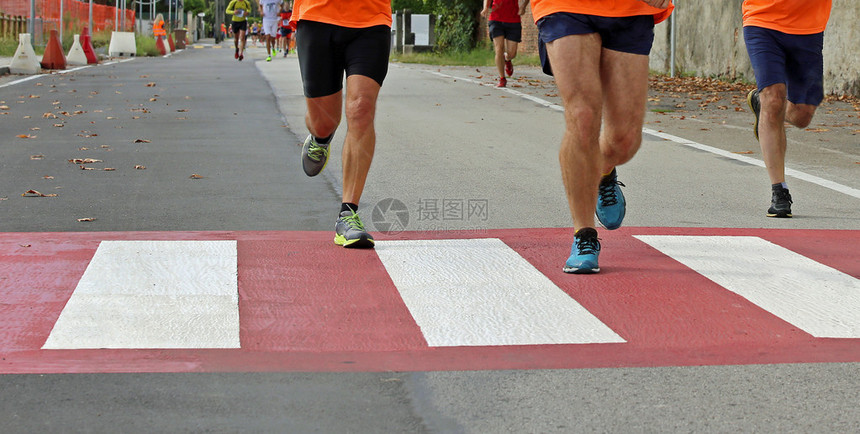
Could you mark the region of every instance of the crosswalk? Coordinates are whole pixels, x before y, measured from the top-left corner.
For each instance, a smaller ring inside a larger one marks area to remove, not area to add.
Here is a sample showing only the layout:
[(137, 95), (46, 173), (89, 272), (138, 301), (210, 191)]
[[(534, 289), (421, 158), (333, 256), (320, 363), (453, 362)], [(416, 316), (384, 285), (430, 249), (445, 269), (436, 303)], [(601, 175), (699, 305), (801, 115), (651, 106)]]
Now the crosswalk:
[(592, 276), (564, 275), (559, 266), (569, 250), (567, 231), (560, 229), (517, 229), (490, 231), (482, 238), (457, 238), (457, 233), (405, 234), (379, 241), (375, 250), (356, 251), (334, 247), (327, 232), (246, 232), (7, 234), (0, 246), (7, 278), (0, 281), (0, 372), (151, 372), (249, 370), (337, 370), (498, 369), (838, 361), (860, 361), (860, 252), (854, 247), (860, 236), (853, 231), (811, 231), (626, 228), (603, 234), (602, 273)]

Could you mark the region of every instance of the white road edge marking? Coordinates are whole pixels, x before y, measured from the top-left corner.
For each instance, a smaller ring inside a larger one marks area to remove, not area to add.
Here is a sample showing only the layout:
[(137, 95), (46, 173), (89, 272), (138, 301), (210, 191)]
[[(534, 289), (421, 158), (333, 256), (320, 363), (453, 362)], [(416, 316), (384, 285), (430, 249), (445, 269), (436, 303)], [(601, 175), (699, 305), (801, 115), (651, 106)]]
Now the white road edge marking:
[(376, 243), (376, 252), (431, 347), (612, 343), (623, 343), (623, 339), (563, 291), (515, 251), (498, 239), (475, 239), (380, 241)]
[(638, 235), (634, 237), (648, 244), (732, 292), (741, 296), (787, 322), (816, 337), (823, 338), (860, 338), (860, 280), (782, 247), (757, 237), (747, 236), (684, 236)]
[(180, 241), (102, 241), (72, 295), (60, 315), (42, 349), (97, 349), (240, 348), (238, 302), (237, 242), (233, 240)]

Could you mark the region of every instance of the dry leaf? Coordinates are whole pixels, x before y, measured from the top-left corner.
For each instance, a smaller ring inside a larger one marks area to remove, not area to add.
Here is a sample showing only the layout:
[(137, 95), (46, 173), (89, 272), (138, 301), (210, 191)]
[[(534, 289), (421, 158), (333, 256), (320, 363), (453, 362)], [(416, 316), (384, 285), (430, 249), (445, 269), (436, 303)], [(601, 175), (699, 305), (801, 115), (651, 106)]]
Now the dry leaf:
[(61, 128), (64, 127), (64, 124), (60, 123), (56, 124), (53, 124), (54, 128), (55, 127)]
[(49, 118), (53, 119), (58, 117), (54, 114), (50, 112), (45, 112), (42, 117), (45, 118)]
[(145, 84), (146, 87), (152, 87), (156, 86), (156, 83), (152, 82)]
[(77, 221), (80, 222), (92, 222), (96, 220), (95, 218), (89, 217), (87, 218), (78, 218)]
[(831, 130), (824, 128), (823, 128), (808, 128), (804, 131), (813, 132), (826, 132)]
[(140, 170), (145, 170), (146, 168), (145, 166), (141, 165), (135, 165), (134, 168)]
[(31, 244), (19, 244), (20, 247), (27, 248), (31, 247)]
[(40, 160), (44, 158), (44, 155), (40, 154), (35, 154), (37, 155), (31, 155), (30, 158), (32, 160)]
[(151, 143), (151, 141), (146, 139), (136, 139), (135, 138), (134, 143)]
[(16, 136), (19, 138), (28, 139), (32, 139), (37, 137), (37, 136), (29, 134), (20, 134)]
[(188, 178), (193, 179), (201, 179), (204, 177), (198, 174), (193, 174)]
[(43, 175), (43, 179), (49, 180), (53, 180), (54, 178), (54, 177), (49, 175), (45, 175), (44, 177)]
[(20, 196), (25, 197), (55, 197), (58, 195), (54, 194), (44, 194), (39, 192), (35, 190), (29, 190)]
[(117, 169), (113, 168), (104, 168), (103, 171), (114, 171)]
[(80, 164), (87, 164), (99, 162), (102, 162), (102, 160), (95, 159), (89, 158), (79, 159), (75, 158), (77, 159), (71, 159), (67, 160), (71, 163)]
[(79, 165), (80, 169), (85, 170), (94, 170), (96, 169), (92, 168), (82, 165)]

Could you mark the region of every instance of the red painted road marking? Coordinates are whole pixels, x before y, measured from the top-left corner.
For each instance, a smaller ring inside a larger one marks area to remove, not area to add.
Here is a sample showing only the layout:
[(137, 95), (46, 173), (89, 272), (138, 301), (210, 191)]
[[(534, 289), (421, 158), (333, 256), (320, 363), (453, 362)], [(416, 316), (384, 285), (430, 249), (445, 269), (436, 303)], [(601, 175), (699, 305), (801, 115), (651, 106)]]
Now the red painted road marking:
[[(632, 236), (638, 235), (740, 235), (760, 237), (856, 278), (860, 277), (860, 231), (723, 229), (624, 228), (617, 231), (602, 231), (601, 273), (593, 276), (569, 276), (559, 270), (570, 249), (568, 229), (526, 229), (489, 231), (481, 236), (499, 238), (627, 342), (620, 343), (474, 347), (429, 347), (375, 251), (352, 251), (332, 246), (329, 232), (253, 232), (5, 233), (0, 248), (3, 271), (0, 282), (0, 373), (308, 371), (461, 370), (661, 366), (819, 362), (860, 362), (860, 339), (817, 339), (705, 278)], [(184, 240), (238, 240), (238, 274), (241, 349), (172, 350), (45, 350), (41, 349), (101, 240)], [(451, 233), (402, 233), (397, 239), (464, 238), (463, 234)]]

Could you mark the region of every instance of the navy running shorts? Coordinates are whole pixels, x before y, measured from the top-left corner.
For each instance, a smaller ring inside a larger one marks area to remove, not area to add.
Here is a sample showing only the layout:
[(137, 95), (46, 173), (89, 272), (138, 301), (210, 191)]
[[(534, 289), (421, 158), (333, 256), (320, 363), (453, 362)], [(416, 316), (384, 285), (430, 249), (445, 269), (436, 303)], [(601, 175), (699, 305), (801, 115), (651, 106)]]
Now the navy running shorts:
[(823, 99), (823, 32), (809, 35), (793, 35), (774, 30), (747, 25), (744, 29), (744, 38), (755, 76), (758, 89), (760, 90), (775, 84), (782, 83), (786, 84), (788, 101), (797, 104), (807, 104), (818, 106)]
[(542, 66), (545, 73), (552, 75), (551, 65), (546, 50), (546, 44), (566, 36), (596, 33), (600, 35), (603, 48), (626, 53), (645, 55), (649, 55), (652, 47), (654, 36), (654, 16), (647, 15), (627, 17), (608, 17), (560, 12), (543, 17), (537, 23), (539, 34), (538, 48)]
[(508, 40), (516, 42), (521, 42), (522, 27), (521, 23), (511, 23), (496, 21), (488, 21), (489, 36), (491, 41), (497, 37), (501, 36)]
[(381, 86), (387, 74), (391, 41), (391, 30), (389, 26), (381, 25), (364, 28), (351, 28), (313, 21), (302, 20), (297, 24), (296, 39), (297, 49), (305, 97), (313, 98), (331, 95), (342, 90), (344, 73), (348, 76), (353, 75), (365, 76), (374, 80)]

